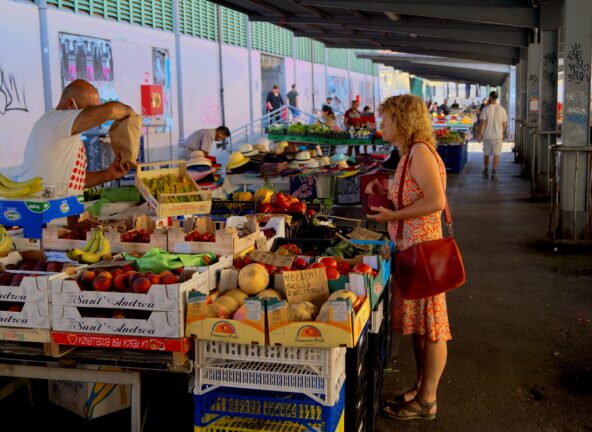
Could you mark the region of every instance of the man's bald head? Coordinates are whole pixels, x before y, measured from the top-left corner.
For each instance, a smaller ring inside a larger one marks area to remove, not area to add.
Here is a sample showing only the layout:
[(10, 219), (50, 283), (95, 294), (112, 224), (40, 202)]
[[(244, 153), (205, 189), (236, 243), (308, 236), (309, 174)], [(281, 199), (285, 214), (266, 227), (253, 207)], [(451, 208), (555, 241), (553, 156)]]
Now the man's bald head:
[(57, 109), (65, 110), (72, 109), (83, 109), (90, 106), (96, 106), (100, 104), (99, 95), (97, 89), (87, 81), (78, 79), (80, 80), (75, 80), (66, 86), (62, 93)]

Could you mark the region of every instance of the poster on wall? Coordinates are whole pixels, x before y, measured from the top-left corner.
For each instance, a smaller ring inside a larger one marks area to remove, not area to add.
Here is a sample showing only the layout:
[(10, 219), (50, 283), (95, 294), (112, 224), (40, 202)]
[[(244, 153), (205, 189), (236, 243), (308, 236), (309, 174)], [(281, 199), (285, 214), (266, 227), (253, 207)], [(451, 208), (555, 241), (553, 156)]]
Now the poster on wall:
[(60, 59), (62, 82), (62, 88), (65, 88), (68, 84), (77, 79), (82, 79), (88, 81), (98, 89), (101, 102), (117, 99), (117, 95), (114, 86), (114, 73), (111, 41), (104, 39), (86, 36), (63, 33), (59, 33)]
[(162, 86), (163, 107), (164, 107), (162, 116), (145, 118), (145, 124), (157, 125), (163, 127), (158, 132), (168, 132), (172, 126), (171, 88), (170, 57), (168, 49), (158, 48), (152, 47), (152, 68), (153, 84)]
[(370, 106), (371, 107), (371, 111), (375, 111), (376, 107), (374, 105), (374, 96), (373, 81), (374, 80), (370, 79), (366, 81), (366, 105)]
[(348, 99), (348, 83), (346, 78), (334, 76), (329, 75), (327, 82), (327, 96), (333, 98), (333, 110), (338, 111), (345, 112), (349, 108)]

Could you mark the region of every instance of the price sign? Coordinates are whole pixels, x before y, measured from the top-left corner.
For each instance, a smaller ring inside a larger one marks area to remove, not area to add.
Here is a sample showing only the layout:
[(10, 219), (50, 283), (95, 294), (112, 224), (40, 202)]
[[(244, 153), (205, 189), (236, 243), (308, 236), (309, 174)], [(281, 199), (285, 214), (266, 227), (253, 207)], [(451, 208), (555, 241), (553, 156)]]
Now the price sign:
[(381, 239), (382, 235), (382, 234), (369, 230), (360, 227), (356, 227), (349, 235), (350, 239), (361, 240), (377, 240)]
[(290, 304), (296, 303), (304, 301), (309, 301), (319, 307), (326, 302), (330, 295), (326, 273), (324, 268), (317, 268), (308, 270), (285, 272), (282, 275), (287, 299)]
[(295, 257), (293, 256), (282, 255), (274, 253), (255, 250), (250, 254), (250, 258), (254, 261), (265, 264), (272, 265), (278, 267), (291, 267)]

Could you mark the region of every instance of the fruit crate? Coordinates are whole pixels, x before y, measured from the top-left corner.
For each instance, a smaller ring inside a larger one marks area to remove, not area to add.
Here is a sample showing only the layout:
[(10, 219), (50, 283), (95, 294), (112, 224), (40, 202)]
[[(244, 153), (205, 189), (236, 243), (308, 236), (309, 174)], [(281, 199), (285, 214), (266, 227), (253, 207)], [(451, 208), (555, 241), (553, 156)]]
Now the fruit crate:
[(338, 425), (345, 407), (345, 392), (343, 386), (338, 400), (334, 406), (324, 406), (306, 396), (297, 393), (288, 395), (280, 393), (267, 392), (256, 390), (243, 390), (224, 388), (219, 389), (204, 395), (194, 395), (195, 416), (194, 421), (196, 426), (206, 427), (227, 416), (259, 420), (267, 420), (297, 423), (305, 427), (307, 432), (335, 431)]
[(211, 213), (215, 215), (221, 215), (242, 216), (255, 214), (257, 209), (257, 201), (244, 201), (222, 200), (216, 199), (212, 201)]
[[(173, 161), (168, 161), (140, 164), (137, 165), (135, 185), (150, 207), (154, 209), (157, 217), (162, 218), (171, 216), (192, 215), (209, 214), (212, 206), (211, 195), (210, 191), (201, 190), (200, 188), (188, 172), (186, 168), (186, 161), (182, 160), (175, 160)], [(184, 193), (159, 194), (158, 200), (152, 193), (144, 182), (145, 179), (150, 179), (162, 176), (170, 174), (180, 179), (184, 178), (188, 180), (194, 190), (195, 191)], [(163, 199), (170, 198), (195, 197), (199, 197), (199, 201), (168, 203), (163, 202)]]
[(346, 396), (347, 400), (356, 400), (364, 394), (366, 379), (366, 363), (369, 346), (368, 341), (368, 328), (367, 326), (361, 334), (356, 347), (348, 349), (346, 355)]
[(196, 344), (196, 354), (195, 393), (202, 395), (221, 387), (231, 387), (249, 389), (255, 388), (275, 392), (303, 393), (324, 406), (332, 406), (337, 402), (341, 388), (345, 380), (345, 348), (301, 348), (277, 346), (235, 344), (231, 343), (198, 340)]
[(274, 252), (278, 250), (280, 246), (287, 244), (295, 244), (302, 249), (303, 253), (307, 250), (313, 250), (318, 251), (317, 256), (322, 254), (331, 244), (331, 240), (322, 239), (316, 238), (277, 238), (274, 242), (271, 248), (271, 251)]
[[(281, 421), (252, 419), (231, 417), (224, 417), (211, 425), (206, 427), (194, 426), (194, 432), (307, 432), (306, 427), (298, 423)], [(341, 416), (335, 432), (344, 432), (344, 412)], [(328, 430), (319, 432), (334, 432)]]

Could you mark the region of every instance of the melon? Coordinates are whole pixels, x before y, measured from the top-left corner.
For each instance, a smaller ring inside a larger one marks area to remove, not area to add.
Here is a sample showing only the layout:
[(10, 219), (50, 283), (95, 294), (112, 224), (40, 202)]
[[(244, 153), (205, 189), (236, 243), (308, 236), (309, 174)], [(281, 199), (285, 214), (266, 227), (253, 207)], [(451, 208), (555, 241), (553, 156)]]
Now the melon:
[(246, 305), (243, 304), (243, 305), (238, 308), (235, 312), (233, 316), (233, 318), (234, 320), (243, 321), (246, 319), (246, 314), (247, 310)]
[(215, 302), (207, 306), (206, 311), (206, 317), (211, 318), (218, 318), (227, 319), (231, 315), (229, 310), (224, 304)]
[(282, 300), (282, 296), (278, 292), (273, 289), (266, 289), (257, 294), (257, 297), (263, 300), (267, 300), (274, 299)]
[(356, 294), (351, 291), (347, 290), (339, 290), (334, 292), (330, 295), (329, 300), (334, 300), (341, 299), (345, 300), (350, 299), (352, 304), (354, 304), (358, 298)]
[(225, 297), (229, 297), (234, 299), (238, 304), (240, 306), (244, 304), (244, 300), (249, 297), (248, 296), (247, 294), (239, 289), (233, 289), (224, 294)]
[(240, 270), (238, 278), (238, 285), (242, 291), (249, 295), (255, 295), (266, 289), (269, 283), (269, 275), (265, 267), (257, 263), (253, 263), (247, 265)]
[(238, 308), (239, 307), (239, 303), (233, 298), (228, 296), (220, 296), (222, 297), (218, 297), (215, 301), (214, 304), (223, 304), (228, 309), (230, 313), (234, 313)]
[(316, 315), (317, 309), (312, 303), (308, 302), (301, 302), (290, 305), (288, 312), (288, 317), (289, 321), (312, 321)]

